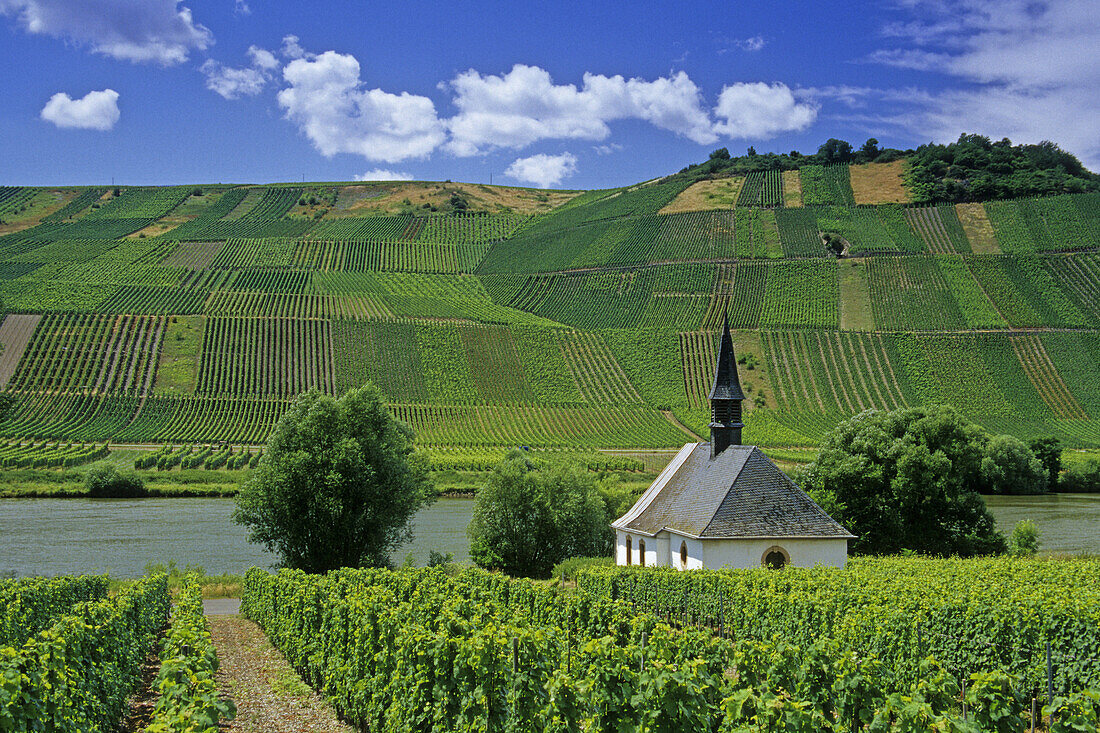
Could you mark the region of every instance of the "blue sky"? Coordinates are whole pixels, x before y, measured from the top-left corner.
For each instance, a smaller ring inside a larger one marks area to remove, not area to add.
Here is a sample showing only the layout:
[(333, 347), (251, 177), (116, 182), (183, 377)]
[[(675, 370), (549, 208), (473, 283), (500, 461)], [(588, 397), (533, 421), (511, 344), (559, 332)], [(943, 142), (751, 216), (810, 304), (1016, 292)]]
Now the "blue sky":
[(1, 184), (154, 184), (415, 178), (580, 188), (607, 187), (649, 179), (703, 159), (714, 148), (812, 152), (828, 136), (900, 147), (952, 140), (963, 130), (1025, 142), (1053, 139), (1096, 170), (1100, 163), (1100, 12), (1082, 0), (1051, 2), (772, 2), (588, 3), (289, 2), (267, 0), (0, 0), (0, 94)]

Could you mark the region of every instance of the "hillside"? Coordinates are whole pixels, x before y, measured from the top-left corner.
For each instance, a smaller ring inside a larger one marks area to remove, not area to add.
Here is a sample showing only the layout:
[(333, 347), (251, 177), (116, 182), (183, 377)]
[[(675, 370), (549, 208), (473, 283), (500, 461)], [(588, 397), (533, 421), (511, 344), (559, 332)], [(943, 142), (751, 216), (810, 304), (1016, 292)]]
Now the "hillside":
[(446, 183), (0, 189), (0, 296), (10, 314), (0, 328), (0, 383), (18, 402), (0, 437), (40, 441), (186, 444), (207, 442), (262, 443), (291, 397), (313, 387), (335, 394), (370, 378), (435, 454), (473, 462), (513, 445), (580, 450), (668, 448), (706, 431), (706, 394), (720, 314), (728, 311), (750, 397), (745, 440), (771, 447), (814, 445), (835, 422), (865, 408), (948, 402), (991, 429), (1027, 437), (1052, 434), (1073, 446), (1100, 448), (1100, 192), (980, 202), (915, 204), (907, 160), (814, 164), (721, 177), (682, 174), (632, 187), (576, 193)]

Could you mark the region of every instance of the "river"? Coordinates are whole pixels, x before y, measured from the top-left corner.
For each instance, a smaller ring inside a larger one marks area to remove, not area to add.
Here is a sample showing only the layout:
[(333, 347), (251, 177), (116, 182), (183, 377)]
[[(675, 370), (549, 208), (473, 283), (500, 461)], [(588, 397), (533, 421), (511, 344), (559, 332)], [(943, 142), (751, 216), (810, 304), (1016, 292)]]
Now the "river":
[[(101, 571), (120, 577), (141, 576), (147, 563), (166, 563), (173, 559), (179, 566), (198, 565), (210, 573), (242, 573), (250, 566), (269, 567), (273, 558), (261, 547), (248, 543), (246, 530), (230, 522), (235, 503), (230, 498), (64, 499), (0, 499), (0, 575), (51, 575)], [(986, 497), (1000, 528), (1008, 534), (1019, 519), (1031, 519), (1039, 526), (1043, 553), (1100, 554), (1100, 495), (1056, 495), (1028, 497)], [(443, 498), (415, 515), (413, 542), (392, 553), (398, 565), (410, 554), (415, 564), (425, 564), (431, 549), (451, 553), (458, 562), (468, 561), (468, 542), (465, 531), (472, 512), (473, 498)]]

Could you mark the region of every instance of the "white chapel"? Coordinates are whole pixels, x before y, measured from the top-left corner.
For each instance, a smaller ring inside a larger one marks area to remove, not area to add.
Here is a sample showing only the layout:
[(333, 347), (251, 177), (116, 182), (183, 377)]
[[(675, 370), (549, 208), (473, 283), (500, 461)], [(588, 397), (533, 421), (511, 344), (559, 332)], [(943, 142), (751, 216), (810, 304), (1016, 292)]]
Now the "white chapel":
[(732, 340), (727, 320), (721, 339), (714, 382), (709, 395), (712, 413), (710, 442), (686, 444), (631, 509), (612, 524), (616, 534), (616, 561), (618, 565), (669, 566), (679, 569), (725, 568), (845, 566), (848, 540), (855, 537), (827, 514), (755, 446), (741, 444), (743, 392), (738, 377)]

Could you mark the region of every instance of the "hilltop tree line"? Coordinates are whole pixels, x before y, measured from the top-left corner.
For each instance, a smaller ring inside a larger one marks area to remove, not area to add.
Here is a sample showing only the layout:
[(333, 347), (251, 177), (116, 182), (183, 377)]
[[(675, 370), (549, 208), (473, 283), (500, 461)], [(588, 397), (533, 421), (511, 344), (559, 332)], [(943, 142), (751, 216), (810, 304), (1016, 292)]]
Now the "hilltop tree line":
[(912, 155), (916, 151), (879, 147), (878, 139), (870, 138), (858, 149), (847, 141), (831, 138), (820, 146), (815, 154), (805, 154), (793, 149), (788, 153), (759, 153), (751, 145), (744, 156), (733, 156), (725, 146), (711, 152), (707, 161), (684, 168), (674, 176), (697, 180), (730, 176), (770, 170), (794, 170), (806, 165), (842, 163), (855, 164), (871, 162), (887, 163)]
[(788, 153), (758, 153), (751, 145), (744, 156), (733, 156), (725, 146), (713, 151), (705, 162), (684, 168), (673, 177), (701, 180), (772, 170), (792, 170), (808, 165), (886, 163), (905, 158), (908, 162), (906, 182), (915, 203), (969, 202), (1096, 191), (1100, 190), (1100, 176), (1087, 170), (1075, 156), (1049, 141), (1014, 145), (1007, 137), (996, 142), (982, 135), (962, 134), (956, 142), (941, 145), (929, 143), (914, 149), (881, 148), (877, 139), (869, 138), (857, 149), (847, 141), (830, 137), (813, 155), (793, 150)]

